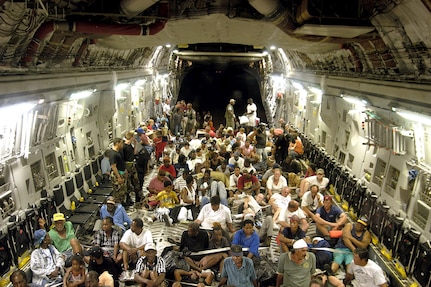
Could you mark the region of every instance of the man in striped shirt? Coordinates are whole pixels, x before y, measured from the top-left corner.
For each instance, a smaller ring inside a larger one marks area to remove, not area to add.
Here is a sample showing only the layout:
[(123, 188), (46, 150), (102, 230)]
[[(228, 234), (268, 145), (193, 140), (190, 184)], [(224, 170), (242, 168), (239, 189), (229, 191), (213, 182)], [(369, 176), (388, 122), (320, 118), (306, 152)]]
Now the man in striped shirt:
[(165, 262), (163, 258), (156, 256), (157, 252), (154, 243), (150, 242), (145, 245), (145, 256), (140, 257), (136, 265), (134, 272), (134, 278), (136, 282), (142, 286), (164, 286), (164, 282), (165, 278), (166, 270)]

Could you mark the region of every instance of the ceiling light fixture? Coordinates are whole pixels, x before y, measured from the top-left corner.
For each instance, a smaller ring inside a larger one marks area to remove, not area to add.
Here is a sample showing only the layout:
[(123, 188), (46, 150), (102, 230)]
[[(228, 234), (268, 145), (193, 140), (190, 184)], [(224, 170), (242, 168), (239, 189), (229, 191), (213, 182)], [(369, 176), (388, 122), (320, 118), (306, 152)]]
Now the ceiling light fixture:
[(119, 83), (121, 84), (117, 84), (115, 87), (116, 92), (117, 91), (121, 91), (126, 89), (129, 85), (129, 83)]
[(413, 122), (421, 123), (428, 126), (431, 126), (431, 116), (415, 112), (400, 108), (396, 107), (392, 107), (392, 111), (393, 111), (400, 116), (404, 118)]
[(97, 90), (95, 89), (89, 89), (85, 90), (74, 92), (70, 95), (70, 100), (77, 100), (89, 97), (91, 95)]
[(341, 93), (340, 97), (347, 102), (353, 104), (358, 105), (364, 107), (365, 107), (371, 104), (369, 102), (366, 98), (359, 97), (355, 97), (342, 94)]
[(304, 89), (303, 85), (297, 82), (294, 82), (293, 80), (292, 85), (296, 90), (304, 90)]

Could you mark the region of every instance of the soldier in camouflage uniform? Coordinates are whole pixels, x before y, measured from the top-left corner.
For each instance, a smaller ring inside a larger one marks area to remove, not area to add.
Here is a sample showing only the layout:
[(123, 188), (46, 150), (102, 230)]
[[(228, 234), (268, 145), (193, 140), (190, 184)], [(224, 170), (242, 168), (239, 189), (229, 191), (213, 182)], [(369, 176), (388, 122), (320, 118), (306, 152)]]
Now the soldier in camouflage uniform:
[(111, 175), (111, 179), (113, 190), (113, 195), (117, 202), (125, 203), (126, 201), (127, 185), (128, 187), (127, 180), (128, 177), (127, 174), (126, 164), (120, 152), (124, 145), (123, 139), (119, 138), (115, 138), (113, 141), (113, 145), (112, 150), (110, 153)]
[(123, 148), (121, 149), (124, 161), (125, 161), (128, 176), (127, 180), (128, 184), (127, 188), (127, 195), (126, 206), (129, 205), (129, 206), (133, 204), (130, 194), (131, 191), (134, 191), (136, 198), (136, 202), (140, 201), (140, 196), (142, 188), (141, 189), (136, 168), (135, 156), (138, 152), (138, 144), (136, 138), (134, 138), (134, 131), (130, 131), (126, 133), (126, 139), (124, 143)]

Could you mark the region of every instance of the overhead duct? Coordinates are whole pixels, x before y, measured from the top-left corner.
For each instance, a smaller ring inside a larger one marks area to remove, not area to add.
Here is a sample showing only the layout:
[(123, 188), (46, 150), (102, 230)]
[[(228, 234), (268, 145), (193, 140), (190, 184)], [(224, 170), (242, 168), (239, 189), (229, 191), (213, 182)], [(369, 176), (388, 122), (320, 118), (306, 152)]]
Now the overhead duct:
[(120, 2), (120, 6), (122, 10), (122, 11), (126, 16), (131, 17), (135, 16), (141, 13), (156, 3), (161, 0), (123, 0)]
[(154, 35), (160, 32), (165, 27), (168, 18), (169, 6), (167, 1), (162, 1), (159, 6), (159, 10), (158, 17), (161, 18), (156, 20), (155, 22), (148, 25), (130, 24), (105, 23), (101, 22), (98, 23), (89, 21), (83, 21), (59, 22), (51, 21), (43, 23), (36, 31), (29, 45), (25, 54), (22, 58), (20, 62), (22, 66), (27, 66), (32, 61), (38, 50), (40, 45), (52, 32), (59, 31), (73, 32), (85, 34), (106, 35), (120, 35), (139, 36)]
[[(311, 35), (296, 33), (299, 27), (294, 19), (295, 15), (293, 15), (294, 11), (289, 11), (281, 4), (279, 0), (248, 0), (250, 5), (263, 15), (271, 22), (284, 32), (291, 37), (302, 40), (315, 42), (339, 43), (343, 44), (350, 41), (354, 41), (349, 37), (335, 37), (331, 36)], [(355, 42), (360, 42), (364, 40), (369, 40), (377, 36), (374, 34), (367, 34), (365, 35), (360, 35), (354, 39)], [(309, 0), (302, 0), (302, 4), (307, 4)], [(328, 29), (335, 26), (327, 25)], [(365, 30), (363, 31), (369, 32), (369, 30)], [(339, 29), (341, 27), (336, 27)]]

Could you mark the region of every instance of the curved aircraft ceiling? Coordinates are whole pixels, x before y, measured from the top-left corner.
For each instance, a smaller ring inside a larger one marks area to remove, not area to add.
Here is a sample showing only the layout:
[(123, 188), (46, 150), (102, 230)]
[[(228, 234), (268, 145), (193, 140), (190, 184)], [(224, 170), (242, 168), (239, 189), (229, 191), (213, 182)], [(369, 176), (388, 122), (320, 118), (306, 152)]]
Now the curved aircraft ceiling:
[[(0, 0), (0, 39), (1, 43), (0, 58), (2, 74), (52, 73), (57, 72), (132, 69), (142, 68), (148, 64), (158, 46), (172, 45), (163, 56), (168, 62), (173, 49), (182, 48), (182, 52), (178, 55), (188, 61), (211, 60), (223, 62), (230, 53), (255, 57), (272, 46), (283, 49), (290, 63), (290, 69), (297, 71), (349, 76), (431, 83), (431, 27), (429, 23), (431, 7), (431, 0), (289, 0), (160, 0), (42, 0), (12, 1)], [(223, 43), (245, 45), (240, 52), (231, 49)], [(209, 49), (203, 43), (211, 43), (214, 49)]]

